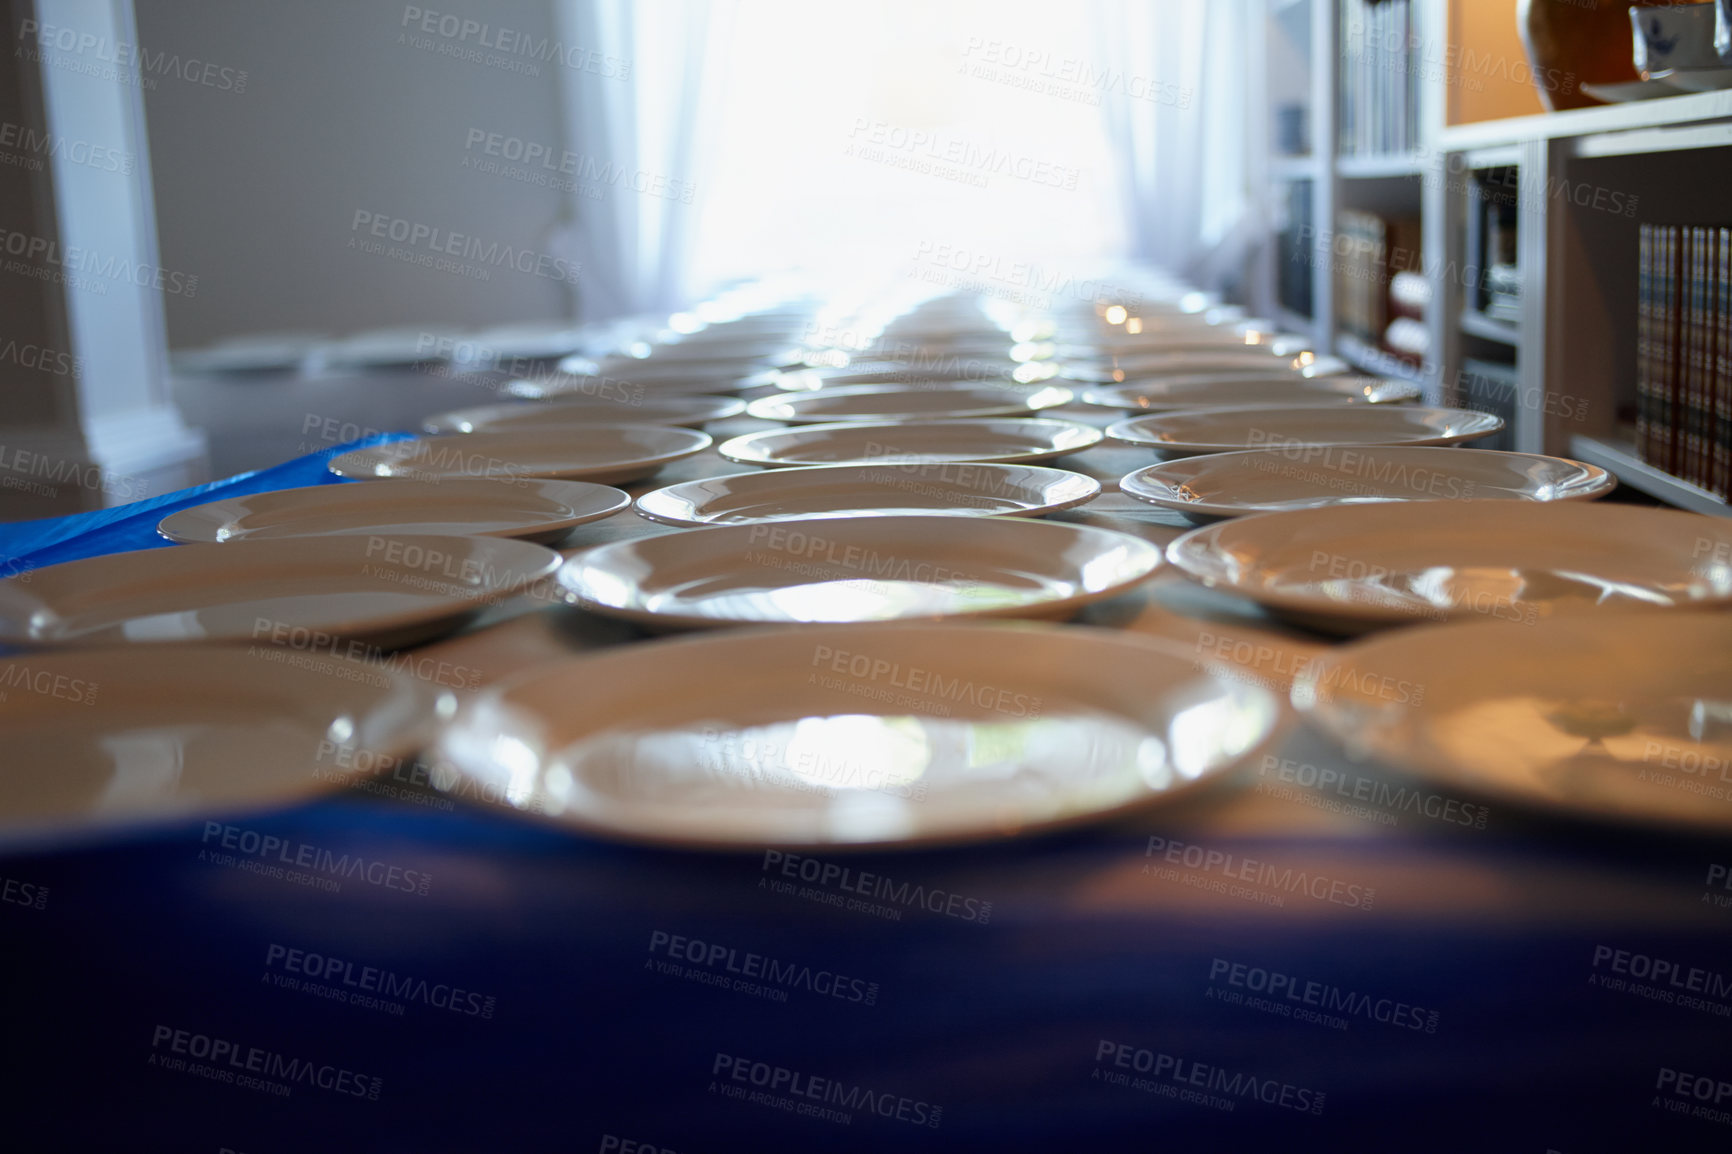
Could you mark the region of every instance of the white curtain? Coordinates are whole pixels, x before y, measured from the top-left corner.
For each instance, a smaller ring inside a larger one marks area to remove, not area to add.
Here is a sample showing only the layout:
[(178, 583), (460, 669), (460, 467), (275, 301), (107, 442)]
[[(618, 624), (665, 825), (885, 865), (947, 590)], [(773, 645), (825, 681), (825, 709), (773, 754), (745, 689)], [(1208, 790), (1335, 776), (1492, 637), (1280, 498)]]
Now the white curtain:
[(1253, 193), (1260, 128), (1254, 111), (1260, 99), (1260, 80), (1246, 66), (1262, 0), (1099, 0), (1093, 5), (1101, 56), (1112, 78), (1101, 104), (1115, 158), (1132, 257), (1155, 264), (1204, 287), (1228, 287), (1238, 280), (1261, 231), (1261, 207)]
[(730, 0), (555, 0), (556, 26), (569, 55), (563, 78), (567, 147), (578, 160), (578, 191), (572, 195), (572, 222), (563, 246), (580, 265), (577, 310), (582, 321), (673, 311), (689, 302), (689, 251), (704, 187), (715, 102), (711, 96), (732, 13)]

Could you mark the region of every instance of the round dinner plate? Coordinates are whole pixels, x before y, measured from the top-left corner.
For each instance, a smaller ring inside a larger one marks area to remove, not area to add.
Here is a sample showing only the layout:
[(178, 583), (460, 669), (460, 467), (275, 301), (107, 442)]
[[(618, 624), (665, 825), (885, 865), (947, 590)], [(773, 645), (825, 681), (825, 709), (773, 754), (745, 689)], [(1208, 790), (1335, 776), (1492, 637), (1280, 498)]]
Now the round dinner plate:
[[(1357, 756), (1418, 775), (1439, 787), (1596, 818), (1732, 831), (1732, 618), (1722, 613), (1681, 612), (1549, 621), (1530, 627), (1483, 621), (1384, 634), (1333, 650), (1305, 668), (1296, 680), (1292, 701)], [(1402, 682), (1418, 691), (1400, 700)]]
[(626, 402), (583, 397), (553, 398), (543, 403), (525, 401), (467, 408), (438, 414), (424, 420), (423, 431), (430, 434), (475, 433), (557, 429), (601, 423), (631, 423), (676, 425), (695, 428), (707, 422), (725, 419), (744, 412), (746, 403), (736, 398), (692, 394), (664, 396), (641, 396)]
[(0, 582), (0, 644), (42, 646), (204, 641), (321, 644), (347, 639), (390, 648), (429, 638), (556, 571), (562, 559), (555, 551), (530, 542), (479, 536), (353, 534), (243, 541), (222, 545), (192, 545), (116, 553), (46, 567)]
[(1224, 521), (1188, 532), (1168, 545), (1168, 559), (1193, 578), (1330, 632), (1354, 632), (1385, 625), (1483, 617), (1522, 623), (1612, 611), (1654, 610), (1732, 603), (1732, 522), (1681, 511), (1602, 503), (1448, 500), (1411, 503), (1340, 506), (1265, 514)]
[(1348, 363), (1332, 356), (1314, 357), (1310, 355), (1276, 358), (1267, 351), (1231, 346), (1219, 353), (1194, 352), (1111, 357), (1091, 361), (1083, 358), (1061, 361), (1059, 367), (1065, 379), (1084, 383), (1112, 384), (1130, 381), (1139, 385), (1151, 378), (1186, 377), (1217, 379), (1242, 379), (1248, 377), (1283, 379), (1294, 376), (1307, 379), (1351, 374), (1354, 370)]
[(647, 493), (637, 499), (637, 511), (653, 520), (675, 525), (740, 524), (794, 519), (871, 517), (910, 514), (945, 514), (963, 516), (1034, 516), (1080, 505), (1100, 494), (1099, 481), (1077, 473), (1035, 465), (917, 462), (829, 465), (737, 474), (678, 484)]
[(386, 484), (327, 484), (233, 497), (177, 511), (160, 522), (157, 531), (172, 542), (194, 544), (333, 534), (440, 534), (508, 537), (539, 541), (554, 541), (575, 526), (612, 515), (631, 505), (631, 497), (618, 489), (585, 482), (528, 479), (517, 484), (491, 480), (397, 481)]
[(1462, 448), (1381, 447), (1270, 449), (1213, 454), (1163, 462), (1129, 473), (1120, 482), (1121, 493), (1194, 516), (1222, 517), (1349, 504), (1401, 501), (1487, 499), (1546, 501), (1598, 498), (1616, 487), (1615, 477), (1595, 466), (1553, 457)]
[(1123, 420), (1107, 427), (1107, 436), (1121, 442), (1178, 454), (1205, 454), (1269, 448), (1304, 458), (1321, 459), (1324, 450), (1376, 446), (1448, 446), (1494, 434), (1504, 427), (1500, 417), (1471, 410), (1400, 405), (1370, 405), (1325, 402), (1294, 405), (1247, 405), (1182, 410)]
[(188, 646), (171, 650), (113, 649), (0, 657), (0, 728), (6, 732), (6, 756), (0, 760), (0, 842), (16, 843), (156, 821), (221, 816), (294, 803), (389, 768), (419, 750), (457, 706), (453, 695), (388, 664), (262, 645), (256, 647)]
[(1084, 388), (1078, 396), (1083, 403), (1106, 408), (1155, 412), (1197, 408), (1260, 405), (1295, 405), (1319, 402), (1368, 402), (1376, 404), (1402, 403), (1418, 400), (1422, 394), (1418, 386), (1399, 381), (1352, 376), (1311, 377), (1280, 371), (1271, 374), (1243, 375), (1188, 374), (1178, 376), (1146, 378), (1121, 385)]
[(903, 364), (871, 363), (839, 369), (803, 369), (778, 372), (771, 383), (784, 392), (803, 392), (860, 386), (901, 387), (944, 387), (972, 383), (991, 386), (1041, 383), (1057, 376), (1059, 367), (1048, 362), (1018, 364), (1007, 360), (993, 361), (971, 358), (924, 359)]
[(907, 421), (1023, 415), (1070, 403), (1073, 394), (1068, 389), (1051, 386), (1020, 386), (1008, 384), (970, 382), (954, 384), (943, 383), (922, 387), (873, 385), (843, 386), (764, 397), (752, 402), (746, 410), (753, 417), (791, 423), (823, 423), (837, 421)]
[(948, 619), (958, 617), (1067, 617), (1082, 606), (1123, 591), (1148, 577), (1161, 562), (1161, 548), (1131, 535), (1092, 527), (1039, 521), (913, 516), (725, 526), (612, 543), (583, 553), (562, 566), (558, 580), (570, 601), (592, 611), (660, 628), (696, 628), (738, 624), (806, 624)]
[(1046, 460), (1090, 448), (1102, 439), (1101, 431), (1077, 422), (1039, 418), (983, 418), (899, 423), (843, 422), (779, 429), (738, 436), (718, 445), (719, 455), (740, 463), (774, 467), (886, 462), (941, 462), (1024, 463)]
[[(502, 798), (517, 810), (583, 833), (690, 849), (760, 850), (766, 846), (855, 849), (995, 840), (1107, 817), (1187, 793), (1269, 748), (1286, 725), (1283, 704), (1265, 689), (1200, 667), (1190, 645), (1085, 627), (1001, 623), (843, 626), (739, 631), (639, 644), (597, 656), (542, 664), (470, 701), (443, 736), (436, 755), (435, 786)], [(891, 903), (908, 901), (885, 888), (866, 896)]]
[(410, 439), (355, 450), (332, 459), (327, 467), (337, 475), (358, 480), (398, 478), (431, 481), (466, 478), (535, 478), (578, 479), (601, 483), (628, 482), (648, 477), (670, 462), (701, 452), (713, 439), (703, 432), (665, 425), (594, 423), (548, 431), (534, 429)]

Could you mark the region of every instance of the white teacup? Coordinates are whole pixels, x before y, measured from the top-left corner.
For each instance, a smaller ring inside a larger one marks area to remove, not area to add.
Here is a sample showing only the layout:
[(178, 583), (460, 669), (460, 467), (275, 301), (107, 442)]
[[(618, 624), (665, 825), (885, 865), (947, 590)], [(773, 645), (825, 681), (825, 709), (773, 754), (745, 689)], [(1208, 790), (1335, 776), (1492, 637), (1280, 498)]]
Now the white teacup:
[(1634, 66), (1645, 77), (1673, 69), (1717, 68), (1720, 62), (1716, 49), (1716, 8), (1724, 6), (1725, 0), (1720, 3), (1700, 3), (1655, 7), (1634, 8), (1629, 9), (1633, 30)]

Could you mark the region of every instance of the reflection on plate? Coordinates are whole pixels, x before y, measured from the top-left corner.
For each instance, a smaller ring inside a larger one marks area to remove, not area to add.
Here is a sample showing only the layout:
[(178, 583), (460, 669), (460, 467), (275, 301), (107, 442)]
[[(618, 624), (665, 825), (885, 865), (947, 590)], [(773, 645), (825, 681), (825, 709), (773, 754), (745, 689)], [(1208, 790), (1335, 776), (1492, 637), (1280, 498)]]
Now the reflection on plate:
[(748, 406), (748, 413), (757, 418), (793, 423), (822, 423), (834, 421), (885, 421), (1008, 416), (1031, 413), (1069, 403), (1073, 393), (1065, 388), (972, 382), (954, 384), (937, 382), (925, 387), (868, 385), (835, 387), (759, 398)]
[(0, 760), (0, 841), (13, 843), (156, 820), (214, 816), (288, 804), (369, 776), (415, 753), (457, 706), (450, 693), (389, 665), (260, 645), (256, 647), (189, 646), (170, 651), (123, 649), (0, 657), (0, 728), (6, 732), (6, 756)]
[(1724, 90), (1732, 87), (1732, 68), (1680, 68), (1667, 70), (1653, 74), (1653, 79), (1666, 83), (1677, 91), (1694, 93)]
[(613, 543), (583, 553), (562, 567), (558, 580), (571, 601), (593, 611), (667, 629), (753, 623), (837, 623), (902, 620), (934, 620), (965, 616), (1062, 617), (1142, 581), (1161, 563), (1161, 548), (1134, 536), (1099, 528), (1039, 521), (918, 516), (863, 518), (768, 525), (726, 526)]
[(745, 464), (772, 466), (926, 462), (1022, 463), (1045, 460), (1087, 449), (1102, 440), (1100, 431), (1077, 422), (1036, 418), (986, 418), (902, 423), (847, 422), (800, 426), (738, 436), (717, 446), (720, 456)]
[(1106, 434), (1114, 440), (1177, 454), (1217, 453), (1256, 448), (1273, 448), (1302, 460), (1322, 458), (1324, 449), (1358, 446), (1427, 446), (1451, 445), (1494, 434), (1504, 426), (1500, 417), (1471, 410), (1397, 405), (1369, 405), (1325, 402), (1299, 405), (1254, 405), (1180, 410), (1124, 420), (1109, 426)]
[(1652, 611), (1732, 602), (1732, 522), (1685, 512), (1614, 504), (1471, 500), (1342, 506), (1255, 515), (1210, 525), (1184, 534), (1168, 547), (1169, 560), (1198, 581), (1240, 595), (1327, 632), (1354, 632), (1383, 625), (1485, 617), (1528, 624), (1550, 618), (1635, 610)]
[(678, 484), (644, 494), (636, 503), (641, 515), (673, 525), (733, 524), (819, 517), (842, 518), (932, 513), (981, 516), (1032, 516), (1081, 505), (1099, 494), (1101, 485), (1092, 478), (1062, 470), (1032, 465), (914, 462), (808, 467), (738, 474)]
[(740, 631), (635, 645), (601, 655), (541, 665), (482, 695), (463, 710), (440, 743), (436, 786), (502, 798), (523, 811), (582, 832), (689, 848), (822, 847), (832, 849), (998, 839), (1108, 816), (1183, 793), (1268, 748), (1283, 725), (1282, 703), (1261, 687), (1200, 670), (1190, 646), (1082, 627), (998, 624), (901, 626), (893, 624)]
[(709, 446), (711, 438), (703, 432), (670, 426), (597, 423), (548, 431), (532, 430), (409, 439), (352, 451), (333, 458), (327, 468), (336, 475), (358, 480), (399, 478), (432, 481), (463, 478), (541, 478), (580, 479), (600, 483), (620, 483), (646, 478), (671, 461), (696, 454)]
[(663, 396), (635, 396), (630, 400), (607, 400), (570, 395), (547, 399), (552, 403), (522, 402), (475, 407), (438, 414), (423, 421), (423, 430), (430, 434), (494, 432), (546, 429), (597, 423), (630, 423), (679, 425), (694, 428), (743, 413), (746, 404), (736, 398), (692, 394)]
[(541, 480), (506, 483), (495, 480), (453, 480), (436, 482), (394, 481), (387, 484), (329, 484), (233, 497), (181, 510), (160, 521), (158, 532), (171, 541), (193, 544), (330, 534), (442, 534), (510, 537), (538, 541), (556, 540), (574, 526), (606, 517), (629, 506), (631, 497), (618, 489), (584, 482)]
[(1164, 462), (1129, 473), (1120, 482), (1121, 493), (1195, 516), (1219, 517), (1372, 502), (1478, 499), (1546, 501), (1599, 498), (1614, 489), (1617, 480), (1598, 467), (1560, 458), (1459, 448), (1417, 447), (1379, 447), (1324, 449), (1303, 447), (1214, 454)]
[(1350, 376), (1305, 377), (1288, 374), (1218, 376), (1193, 374), (1184, 376), (1147, 378), (1121, 385), (1092, 387), (1080, 392), (1082, 403), (1108, 408), (1157, 412), (1208, 407), (1259, 405), (1300, 405), (1319, 402), (1367, 402), (1380, 404), (1416, 401), (1423, 395), (1417, 386), (1399, 381)]
[(118, 553), (50, 566), (0, 582), (0, 644), (33, 646), (205, 641), (276, 643), (318, 648), (349, 639), (392, 649), (448, 630), (486, 606), (521, 591), (557, 569), (561, 555), (541, 545), (495, 537), (355, 534), (244, 541), (221, 545), (193, 545)]
[[(1304, 669), (1293, 690), (1294, 703), (1355, 753), (1423, 776), (1441, 786), (1597, 817), (1732, 830), (1732, 618), (1714, 612), (1548, 621), (1531, 627), (1479, 622), (1384, 634), (1334, 651)], [(1401, 684), (1424, 690), (1399, 700)]]
[(1677, 95), (1686, 90), (1675, 86), (1665, 80), (1654, 78), (1652, 79), (1613, 83), (1582, 83), (1580, 87), (1582, 92), (1595, 99), (1608, 103), (1624, 103), (1663, 98)]

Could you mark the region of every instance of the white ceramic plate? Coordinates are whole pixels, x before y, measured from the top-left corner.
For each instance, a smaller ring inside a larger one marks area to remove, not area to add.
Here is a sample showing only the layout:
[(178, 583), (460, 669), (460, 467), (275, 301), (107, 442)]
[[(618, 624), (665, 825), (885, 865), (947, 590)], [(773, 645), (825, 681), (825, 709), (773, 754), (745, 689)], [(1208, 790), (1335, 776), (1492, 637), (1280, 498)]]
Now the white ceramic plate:
[(1273, 448), (1303, 456), (1306, 451), (1357, 446), (1398, 446), (1451, 445), (1494, 434), (1504, 426), (1501, 417), (1470, 410), (1405, 405), (1368, 405), (1324, 402), (1294, 405), (1265, 405), (1179, 410), (1120, 421), (1108, 427), (1107, 435), (1114, 440), (1177, 454), (1217, 453), (1256, 448)]
[(1732, 521), (1678, 511), (1603, 503), (1472, 500), (1342, 506), (1264, 514), (1216, 523), (1181, 536), (1168, 547), (1169, 560), (1192, 577), (1328, 631), (1351, 632), (1383, 625), (1481, 617), (1525, 623), (1584, 614), (1726, 604), (1732, 601)]
[(1293, 376), (1308, 378), (1353, 375), (1355, 371), (1346, 361), (1330, 356), (1319, 357), (1309, 354), (1278, 358), (1263, 352), (1230, 351), (1217, 354), (1179, 354), (1094, 361), (1066, 361), (1057, 366), (1064, 380), (1100, 385), (1129, 384), (1135, 385), (1177, 377), (1199, 380), (1242, 380), (1248, 378), (1286, 379)]
[(994, 840), (1099, 819), (1188, 792), (1272, 746), (1284, 725), (1283, 703), (1259, 687), (1200, 669), (1190, 646), (1084, 627), (1000, 623), (842, 626), (736, 631), (634, 645), (602, 655), (541, 665), (471, 701), (442, 738), (434, 783), (502, 797), (525, 813), (586, 833), (687, 848), (753, 849), (770, 845), (841, 849)]
[(1214, 454), (1164, 462), (1129, 473), (1120, 482), (1121, 493), (1194, 516), (1223, 517), (1338, 505), (1398, 501), (1485, 499), (1548, 501), (1598, 498), (1615, 488), (1616, 478), (1596, 466), (1554, 457), (1458, 448), (1425, 447), (1279, 448)]
[(825, 423), (835, 421), (905, 421), (1025, 415), (1071, 402), (1071, 390), (1049, 386), (1024, 386), (973, 382), (925, 387), (891, 386), (846, 386), (764, 397), (751, 403), (746, 412), (757, 418), (794, 423)]
[(541, 545), (496, 537), (368, 534), (286, 538), (141, 550), (52, 565), (0, 583), (0, 643), (33, 646), (209, 641), (318, 645), (352, 639), (389, 649), (445, 632), (484, 607), (523, 590), (558, 569), (560, 555)]
[(573, 394), (609, 398), (646, 394), (685, 393), (723, 394), (771, 381), (773, 372), (748, 366), (697, 364), (662, 366), (636, 360), (597, 371), (596, 362), (570, 357), (559, 362), (555, 373), (512, 381), (505, 390), (508, 395), (525, 399), (550, 399)]
[(964, 383), (1009, 384), (1039, 384), (1057, 375), (1058, 367), (1049, 363), (1019, 365), (1012, 361), (957, 357), (904, 363), (868, 362), (837, 369), (803, 369), (777, 372), (772, 383), (783, 391), (800, 392), (862, 385), (905, 387), (915, 386), (938, 387)]
[[(1293, 702), (1355, 754), (1422, 776), (1440, 789), (1601, 818), (1732, 831), (1732, 618), (1722, 613), (1681, 612), (1545, 622), (1533, 627), (1481, 622), (1387, 633), (1336, 650), (1304, 668), (1294, 687)], [(1405, 684), (1424, 691), (1404, 702), (1388, 687)]]
[(745, 403), (737, 398), (696, 395), (645, 396), (626, 403), (583, 397), (560, 398), (548, 403), (523, 402), (474, 407), (438, 414), (423, 421), (423, 431), (432, 434), (497, 432), (559, 428), (599, 423), (629, 423), (677, 425), (695, 428), (707, 422), (725, 419), (744, 413)]
[(1128, 534), (1085, 526), (1030, 520), (906, 516), (839, 519), (781, 524), (729, 525), (612, 543), (575, 556), (560, 570), (559, 581), (569, 600), (589, 610), (659, 628), (695, 628), (739, 624), (801, 624), (990, 617), (1068, 617), (1083, 605), (1114, 595), (1146, 579), (1161, 562), (1161, 548)]
[(1079, 398), (1083, 403), (1107, 408), (1159, 412), (1190, 408), (1256, 405), (1294, 405), (1333, 400), (1384, 404), (1417, 401), (1422, 394), (1418, 386), (1399, 381), (1343, 375), (1312, 378), (1294, 374), (1242, 375), (1227, 376), (1190, 374), (1182, 376), (1146, 378), (1121, 385), (1090, 387), (1081, 391)]
[(334, 474), (358, 480), (399, 478), (432, 481), (466, 478), (537, 478), (580, 479), (600, 483), (621, 483), (649, 477), (669, 462), (702, 452), (713, 440), (703, 432), (670, 426), (594, 423), (548, 431), (531, 430), (417, 438), (357, 450), (335, 457), (327, 466)]
[(1041, 418), (986, 418), (902, 423), (844, 422), (772, 430), (735, 437), (717, 446), (720, 456), (740, 463), (775, 467), (894, 462), (1025, 463), (1046, 460), (1090, 448), (1102, 439), (1101, 431), (1076, 422)]
[(158, 533), (173, 542), (195, 544), (334, 534), (435, 534), (496, 536), (541, 541), (555, 540), (575, 526), (612, 515), (629, 506), (632, 498), (618, 489), (584, 482), (541, 480), (506, 483), (495, 480), (452, 480), (436, 482), (394, 481), (387, 484), (328, 484), (227, 498), (178, 511), (159, 522)]
[(638, 512), (650, 519), (673, 525), (740, 524), (796, 519), (876, 517), (910, 514), (941, 514), (971, 516), (1035, 516), (1083, 504), (1100, 494), (1100, 482), (1081, 474), (1034, 465), (914, 461), (897, 463), (853, 464), (792, 468), (730, 475), (683, 483), (648, 492), (637, 499)]
[(418, 751), (457, 704), (451, 694), (390, 665), (261, 645), (257, 647), (189, 646), (171, 650), (117, 649), (0, 657), (0, 727), (5, 733), (6, 755), (0, 762), (0, 841), (14, 844), (100, 831), (145, 822), (219, 816), (290, 804), (379, 773)]

